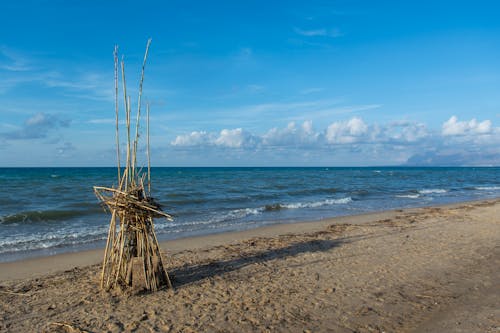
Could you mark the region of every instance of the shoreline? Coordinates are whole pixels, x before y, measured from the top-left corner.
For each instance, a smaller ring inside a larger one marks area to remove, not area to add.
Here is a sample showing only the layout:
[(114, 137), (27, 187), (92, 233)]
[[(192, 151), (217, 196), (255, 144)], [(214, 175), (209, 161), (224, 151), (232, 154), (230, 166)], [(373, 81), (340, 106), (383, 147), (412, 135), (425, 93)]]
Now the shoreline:
[[(97, 249), (94, 257), (80, 253), (65, 255), (70, 267), (48, 273), (54, 263), (65, 261), (49, 257), (35, 263), (17, 262), (10, 269), (34, 265), (42, 275), (27, 274), (28, 278), (0, 281), (0, 331), (19, 332), (35, 331), (44, 332), (147, 332), (151, 331), (172, 332), (262, 332), (266, 331), (279, 332), (497, 332), (500, 324), (500, 198), (448, 205), (396, 210), (330, 219), (314, 223), (280, 224), (247, 231), (184, 239), (161, 244), (168, 247), (166, 266), (172, 281), (173, 289), (162, 289), (153, 293), (145, 293), (138, 286), (126, 291), (114, 290), (107, 292), (99, 288), (101, 254)], [(80, 264), (87, 259), (94, 264)]]
[[(361, 224), (380, 219), (389, 219), (402, 212), (412, 212), (432, 208), (454, 208), (461, 205), (474, 204), (485, 202), (494, 202), (500, 199), (496, 198), (452, 203), (446, 204), (417, 207), (396, 209), (352, 215), (332, 217), (314, 221), (304, 221), (289, 223), (277, 223), (239, 231), (229, 231), (197, 236), (191, 236), (170, 240), (160, 241), (160, 247), (167, 255), (189, 250), (201, 249), (243, 241), (255, 237), (274, 237), (285, 234), (315, 232), (333, 224)], [(5, 281), (38, 277), (78, 267), (102, 264), (104, 247), (99, 247), (94, 249), (62, 253), (58, 254), (32, 257), (6, 262), (0, 262), (0, 282)]]

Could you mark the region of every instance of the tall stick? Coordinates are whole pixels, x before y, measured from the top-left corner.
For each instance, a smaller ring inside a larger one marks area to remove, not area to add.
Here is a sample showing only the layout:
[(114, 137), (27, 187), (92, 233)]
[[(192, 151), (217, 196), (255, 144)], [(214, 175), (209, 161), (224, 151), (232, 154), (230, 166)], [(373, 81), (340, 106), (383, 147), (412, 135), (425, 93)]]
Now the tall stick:
[(139, 132), (138, 134), (139, 129), (140, 119), (141, 104), (142, 92), (144, 77), (145, 68), (148, 54), (149, 47), (151, 42), (151, 38), (149, 38), (147, 43), (141, 72), (141, 78), (139, 88), (138, 103), (138, 107), (136, 123), (136, 128), (134, 144), (133, 158), (134, 156), (132, 168), (135, 168), (136, 162), (136, 156), (138, 140)]
[(114, 72), (115, 94), (115, 104), (116, 126), (116, 138), (117, 160), (117, 167), (118, 183), (120, 183), (121, 179), (121, 174), (120, 155), (119, 132), (119, 118), (118, 95), (118, 47), (119, 46), (115, 45), (114, 54)]
[[(130, 125), (129, 104), (129, 100), (127, 95), (126, 84), (125, 71), (125, 67), (123, 57), (122, 58), (121, 65), (122, 77), (123, 89), (124, 97), (125, 117), (126, 121), (127, 133), (127, 142), (126, 163), (126, 169), (130, 168), (129, 167), (130, 161)], [(125, 188), (127, 188), (128, 182), (129, 181), (125, 182)], [(131, 177), (129, 173), (128, 178)]]
[(101, 275), (101, 288), (104, 288), (104, 284), (105, 272), (108, 267), (107, 268), (108, 256), (108, 252), (112, 247), (114, 237), (116, 230), (115, 225), (116, 227), (116, 210), (113, 210), (109, 228), (108, 233), (108, 237), (105, 250)]
[(129, 170), (129, 180), (127, 183), (130, 185), (132, 185), (135, 175), (135, 169), (131, 166), (132, 156), (130, 137), (131, 115), (131, 100), (130, 96), (128, 96), (127, 101), (127, 138), (128, 138), (127, 142), (127, 146), (128, 152), (127, 167)]
[(151, 193), (151, 171), (150, 164), (151, 166), (150, 159), (150, 134), (149, 130), (150, 120), (149, 115), (150, 117), (150, 106), (148, 102), (147, 104), (147, 151), (148, 167), (148, 171), (147, 175), (148, 179), (148, 195), (152, 194)]

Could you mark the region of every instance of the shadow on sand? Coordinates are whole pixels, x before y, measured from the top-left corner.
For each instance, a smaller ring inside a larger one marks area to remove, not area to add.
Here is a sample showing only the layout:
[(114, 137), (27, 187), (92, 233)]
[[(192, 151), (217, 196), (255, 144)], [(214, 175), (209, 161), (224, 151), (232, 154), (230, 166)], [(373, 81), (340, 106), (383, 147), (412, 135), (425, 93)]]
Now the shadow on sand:
[(262, 251), (248, 255), (243, 254), (235, 258), (222, 261), (214, 261), (204, 264), (200, 264), (189, 266), (184, 266), (168, 272), (171, 275), (174, 288), (186, 285), (208, 278), (224, 274), (225, 273), (235, 271), (249, 265), (264, 263), (276, 259), (281, 259), (298, 255), (304, 253), (322, 252), (327, 251), (333, 248), (338, 247), (347, 242), (347, 239), (338, 239), (334, 240), (313, 240), (296, 243), (286, 247)]

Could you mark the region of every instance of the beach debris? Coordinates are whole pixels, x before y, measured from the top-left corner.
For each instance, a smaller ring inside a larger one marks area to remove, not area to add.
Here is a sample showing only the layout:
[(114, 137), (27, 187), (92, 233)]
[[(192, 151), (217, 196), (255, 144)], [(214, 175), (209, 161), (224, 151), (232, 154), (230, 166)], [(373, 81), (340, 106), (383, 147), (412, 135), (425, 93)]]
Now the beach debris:
[(138, 106), (135, 127), (135, 138), (131, 140), (131, 107), (130, 98), (127, 94), (124, 63), (122, 58), (121, 65), (121, 76), (122, 80), (125, 110), (125, 123), (127, 140), (125, 165), (121, 168), (120, 161), (120, 151), (118, 89), (118, 47), (114, 52), (115, 74), (115, 105), (116, 127), (117, 164), (118, 186), (112, 187), (94, 186), (94, 192), (103, 205), (106, 211), (111, 212), (111, 217), (101, 276), (101, 288), (108, 290), (118, 287), (122, 289), (135, 288), (155, 291), (163, 287), (172, 287), (170, 280), (166, 270), (154, 228), (154, 218), (165, 218), (172, 221), (172, 216), (162, 210), (159, 204), (151, 197), (151, 177), (149, 131), (149, 104), (147, 104), (147, 171), (143, 173), (143, 168), (137, 169), (137, 152), (141, 114), (141, 101), (145, 67), (151, 39), (149, 39), (146, 47), (139, 86)]

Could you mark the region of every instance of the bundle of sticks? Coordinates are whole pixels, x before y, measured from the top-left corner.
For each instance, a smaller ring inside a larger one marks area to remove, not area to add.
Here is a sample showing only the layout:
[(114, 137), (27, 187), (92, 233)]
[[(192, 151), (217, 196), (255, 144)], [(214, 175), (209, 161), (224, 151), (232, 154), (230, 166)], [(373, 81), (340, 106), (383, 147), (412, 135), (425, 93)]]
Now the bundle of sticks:
[(149, 104), (147, 104), (147, 158), (148, 162), (147, 173), (137, 170), (137, 150), (139, 135), (139, 128), (141, 113), (141, 99), (145, 65), (151, 40), (148, 40), (140, 79), (135, 138), (132, 140), (130, 135), (131, 121), (131, 109), (130, 98), (127, 94), (125, 77), (124, 60), (121, 61), (121, 68), (125, 106), (125, 123), (127, 136), (126, 163), (122, 172), (120, 161), (119, 118), (118, 95), (118, 48), (115, 47), (114, 57), (115, 63), (115, 102), (116, 124), (116, 137), (118, 168), (118, 187), (112, 187), (94, 186), (94, 192), (103, 205), (105, 209), (111, 213), (111, 217), (101, 276), (101, 288), (107, 290), (119, 287), (124, 289), (128, 287), (139, 286), (151, 291), (155, 291), (163, 287), (172, 287), (170, 280), (164, 265), (161, 252), (154, 228), (154, 218), (165, 218), (172, 221), (172, 216), (162, 211), (161, 207), (151, 196), (151, 177), (149, 135)]

